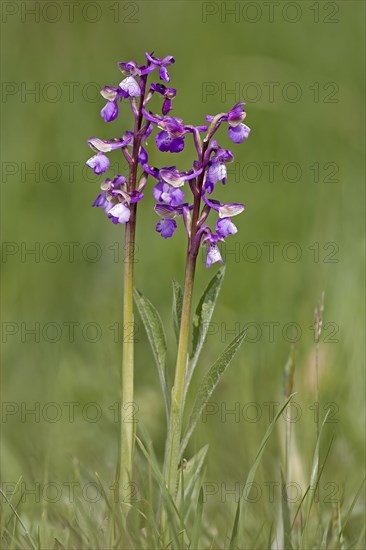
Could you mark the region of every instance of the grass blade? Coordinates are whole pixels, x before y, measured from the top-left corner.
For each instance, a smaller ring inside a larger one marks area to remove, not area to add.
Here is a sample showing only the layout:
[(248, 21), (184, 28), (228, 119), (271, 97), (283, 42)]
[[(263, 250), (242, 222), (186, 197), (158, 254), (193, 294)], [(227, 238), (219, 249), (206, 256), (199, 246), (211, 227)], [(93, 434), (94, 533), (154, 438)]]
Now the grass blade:
[(343, 522), (342, 528), (340, 530), (338, 538), (340, 540), (344, 532), (346, 526), (358, 499), (362, 491), (364, 483), (366, 478), (364, 478), (355, 496), (347, 513)]
[[(245, 485), (246, 486), (253, 483), (257, 470), (267, 444), (270, 437), (278, 420), (287, 406), (290, 401), (295, 394), (291, 394), (280, 409), (275, 416), (267, 429), (265, 434), (259, 447), (253, 464), (249, 472), (246, 480)], [(241, 509), (239, 520), (239, 532), (240, 540), (244, 540), (244, 527), (246, 514), (247, 504), (247, 499), (245, 499), (242, 504)]]
[[(180, 482), (180, 486), (178, 490), (178, 494), (177, 505), (179, 508), (180, 502), (183, 498), (185, 502), (189, 502), (191, 498), (193, 492), (196, 486), (205, 461), (208, 449), (208, 445), (206, 445), (198, 451), (186, 464), (181, 477)], [(182, 486), (182, 480), (184, 484), (184, 491), (181, 495)]]
[(20, 516), (15, 508), (11, 503), (1, 488), (0, 487), (0, 492), (11, 509), (13, 513), (22, 527), (27, 538), (30, 544), (34, 550), (36, 550), (37, 547), (26, 527), (23, 522)]
[(204, 502), (203, 487), (201, 486), (196, 510), (194, 523), (193, 530), (193, 534), (191, 539), (189, 548), (192, 550), (199, 548), (198, 546), (200, 534), (202, 522), (203, 510)]
[(241, 499), (239, 498), (236, 510), (235, 518), (231, 536), (229, 550), (234, 550), (236, 542), (238, 531), (240, 515), (240, 509)]
[(309, 525), (310, 515), (312, 507), (321, 476), (323, 471), (334, 439), (334, 434), (331, 440), (322, 466), (319, 469), (319, 458), (320, 444), (323, 430), (330, 412), (330, 410), (328, 410), (321, 425), (315, 448), (308, 493), (307, 502), (307, 506), (305, 518), (305, 523), (301, 534), (300, 549), (307, 547), (307, 541), (306, 541), (308, 525)]
[(282, 469), (281, 470), (281, 498), (282, 518), (283, 536), (284, 550), (291, 550), (293, 549), (291, 537), (291, 528), (290, 515), (288, 503), (284, 496), (286, 493), (285, 488), (286, 490), (286, 481)]

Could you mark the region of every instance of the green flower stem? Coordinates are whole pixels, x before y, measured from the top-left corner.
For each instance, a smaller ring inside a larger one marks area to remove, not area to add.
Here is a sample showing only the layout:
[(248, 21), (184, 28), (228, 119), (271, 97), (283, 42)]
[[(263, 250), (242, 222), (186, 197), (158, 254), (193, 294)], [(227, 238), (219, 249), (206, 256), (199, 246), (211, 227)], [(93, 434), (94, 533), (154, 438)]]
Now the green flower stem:
[[(198, 245), (194, 246), (194, 241), (198, 228), (198, 222), (200, 213), (201, 201), (201, 193), (204, 176), (202, 172), (197, 182), (197, 186), (198, 192), (195, 194), (191, 225), (191, 232), (188, 244), (187, 254), (181, 319), (175, 376), (174, 384), (172, 389), (171, 398), (171, 410), (169, 427), (168, 431), (167, 448), (165, 463), (164, 467), (166, 483), (171, 496), (175, 499), (177, 488), (177, 478), (179, 462), (180, 447), (182, 431), (182, 422), (185, 392), (185, 379), (187, 367), (191, 312), (195, 270), (198, 251)], [(208, 145), (208, 141), (205, 141), (203, 147), (201, 154), (201, 161), (202, 161)]]
[[(122, 378), (121, 405), (121, 438), (120, 459), (118, 477), (122, 502), (126, 502), (126, 495), (130, 494), (128, 483), (132, 482), (135, 432), (135, 422), (124, 422), (124, 413), (126, 405), (133, 404), (134, 400), (134, 330), (131, 338), (131, 328), (134, 329), (133, 298), (134, 264), (136, 221), (136, 212), (137, 204), (133, 202), (130, 206), (130, 218), (125, 227), (125, 254), (123, 300), (123, 327)], [(141, 142), (141, 131), (143, 119), (142, 110), (145, 94), (147, 76), (142, 76), (141, 81), (141, 92), (137, 115), (135, 119), (132, 157), (127, 157), (129, 164), (128, 192), (131, 193), (136, 190), (138, 166), (138, 158)]]
[(122, 501), (125, 502), (125, 495), (129, 494), (128, 485), (132, 478), (132, 470), (134, 449), (135, 429), (134, 422), (124, 422), (126, 404), (132, 404), (134, 399), (134, 330), (131, 337), (131, 330), (134, 326), (133, 303), (134, 252), (135, 244), (136, 212), (136, 205), (132, 205), (130, 221), (126, 224), (125, 231), (125, 253), (124, 276), (123, 301), (123, 331), (122, 378), (121, 430), (121, 444), (120, 485)]
[[(191, 232), (188, 244), (183, 296), (182, 311), (175, 376), (174, 383), (171, 394), (171, 410), (164, 467), (165, 478), (168, 489), (172, 497), (175, 499), (177, 490), (178, 469), (180, 456), (180, 447), (182, 432), (182, 422), (185, 392), (184, 388), (188, 357), (188, 350), (190, 330), (190, 322), (195, 270), (198, 251), (199, 243), (194, 244), (196, 234), (198, 230), (201, 202), (201, 196), (204, 177), (204, 172), (202, 172), (197, 180), (197, 184), (192, 214), (191, 228)], [(204, 140), (202, 149), (200, 152), (200, 159), (202, 164), (210, 140), (213, 133)], [(162, 527), (165, 527), (164, 514), (162, 517)]]
[(170, 493), (174, 498), (176, 495), (178, 466), (182, 427), (183, 404), (185, 379), (188, 354), (188, 349), (190, 329), (190, 322), (196, 258), (188, 254), (186, 266), (181, 320), (177, 358), (174, 384), (171, 395), (171, 410), (168, 443), (168, 450), (166, 460), (166, 482)]

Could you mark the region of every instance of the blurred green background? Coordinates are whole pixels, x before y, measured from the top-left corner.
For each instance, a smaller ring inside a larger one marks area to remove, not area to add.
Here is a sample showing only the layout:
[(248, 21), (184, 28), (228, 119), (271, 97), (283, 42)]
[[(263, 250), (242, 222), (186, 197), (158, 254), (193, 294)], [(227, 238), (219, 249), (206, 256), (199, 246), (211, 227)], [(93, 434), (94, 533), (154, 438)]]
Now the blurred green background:
[[(364, 329), (363, 250), (364, 206), (363, 170), (364, 164), (364, 2), (221, 2), (165, 1), (117, 2), (75, 2), (74, 13), (66, 2), (2, 2), (2, 261), (3, 281), (2, 320), (3, 362), (2, 481), (15, 481), (22, 475), (30, 487), (35, 483), (72, 481), (78, 469), (87, 481), (97, 472), (106, 483), (112, 482), (117, 454), (118, 425), (114, 420), (113, 404), (118, 400), (121, 345), (116, 339), (122, 311), (123, 227), (112, 225), (100, 211), (91, 208), (100, 180), (83, 167), (90, 155), (86, 140), (93, 135), (106, 139), (120, 136), (132, 124), (128, 106), (121, 106), (119, 118), (107, 126), (98, 114), (104, 103), (97, 90), (120, 81), (117, 61), (133, 59), (142, 64), (145, 51), (154, 51), (160, 57), (173, 54), (177, 62), (170, 68), (171, 85), (178, 90), (173, 113), (188, 123), (203, 124), (205, 115), (229, 110), (237, 101), (245, 100), (250, 137), (242, 146), (232, 146), (223, 128), (218, 141), (234, 151), (235, 159), (226, 187), (217, 196), (244, 202), (248, 210), (235, 220), (240, 232), (226, 241), (227, 273), (208, 338), (194, 382), (198, 381), (238, 328), (250, 323), (248, 338), (212, 399), (220, 411), (240, 406), (241, 418), (216, 414), (201, 423), (188, 454), (208, 441), (210, 445), (207, 480), (230, 487), (243, 480), (268, 423), (268, 402), (282, 402), (282, 375), (289, 352), (293, 325), (298, 328), (295, 388), (302, 416), (293, 426), (298, 449), (294, 457), (294, 480), (308, 479), (315, 439), (314, 404), (315, 356), (313, 325), (314, 309), (325, 291), (324, 329), (320, 349), (320, 408), (322, 417), (331, 401), (336, 421), (326, 428), (337, 433), (325, 480), (337, 483), (337, 498), (351, 499), (362, 478), (364, 420), (363, 347)], [(171, 320), (171, 278), (182, 282), (186, 244), (182, 225), (173, 239), (165, 241), (153, 230), (157, 220), (149, 190), (138, 211), (136, 285), (159, 308), (170, 339), (170, 366), (173, 373), (175, 344)], [(148, 342), (138, 318), (136, 353), (136, 397), (139, 423), (149, 430), (161, 457), (165, 433), (163, 402)], [(261, 483), (278, 478), (283, 435), (280, 429), (267, 451), (258, 479)], [(150, 163), (159, 166), (177, 162), (180, 170), (190, 167), (191, 145), (177, 158), (157, 152), (150, 139)], [(220, 492), (209, 499), (213, 522), (226, 524)], [(217, 267), (206, 270), (200, 258), (196, 286), (197, 299)], [(116, 152), (111, 158), (122, 174), (127, 168)], [(258, 422), (249, 421), (256, 414), (246, 408), (251, 401), (257, 404)], [(82, 406), (96, 402), (102, 416), (94, 422), (95, 409)], [(69, 402), (76, 402), (74, 422), (69, 420)], [(39, 407), (39, 418), (26, 414), (26, 408)], [(236, 502), (228, 496), (226, 505), (232, 510)], [(263, 510), (275, 506), (263, 498)], [(275, 243), (273, 258), (266, 243)], [(36, 336), (25, 333), (35, 327)]]

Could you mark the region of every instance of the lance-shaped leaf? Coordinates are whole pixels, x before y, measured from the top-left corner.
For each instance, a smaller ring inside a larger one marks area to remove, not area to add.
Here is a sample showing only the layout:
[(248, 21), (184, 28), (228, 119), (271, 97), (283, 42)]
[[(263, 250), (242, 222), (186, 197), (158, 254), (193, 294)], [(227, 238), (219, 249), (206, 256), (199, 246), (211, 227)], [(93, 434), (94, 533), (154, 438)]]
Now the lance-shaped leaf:
[(239, 333), (223, 352), (212, 366), (202, 381), (197, 393), (196, 399), (181, 446), (181, 453), (183, 453), (187, 445), (202, 412), (209, 399), (216, 387), (221, 377), (230, 363), (241, 344), (245, 336), (245, 329)]
[(173, 287), (173, 309), (172, 311), (173, 315), (173, 319), (174, 329), (176, 336), (178, 342), (179, 340), (179, 335), (181, 319), (182, 312), (183, 296), (183, 291), (180, 285), (177, 281), (173, 279), (172, 283)]
[(167, 418), (169, 418), (169, 413), (170, 405), (168, 388), (167, 383), (167, 345), (166, 338), (162, 322), (159, 314), (151, 302), (136, 289), (134, 289), (134, 295), (135, 301), (145, 328), (158, 370), (159, 377), (164, 396), (166, 408)]
[(319, 432), (314, 453), (309, 486), (307, 493), (307, 505), (305, 513), (305, 520), (301, 535), (299, 547), (302, 549), (308, 547), (308, 542), (310, 519), (311, 510), (317, 494), (319, 483), (321, 477), (330, 452), (334, 439), (334, 433), (332, 436), (326, 453), (322, 465), (320, 465), (320, 445), (322, 440), (323, 430), (327, 422), (331, 410), (328, 409), (321, 426)]
[(187, 371), (185, 387), (185, 394), (187, 393), (193, 373), (197, 364), (198, 359), (203, 346), (206, 339), (215, 305), (221, 288), (225, 271), (225, 266), (222, 266), (215, 274), (209, 283), (200, 300), (193, 318), (192, 349)]

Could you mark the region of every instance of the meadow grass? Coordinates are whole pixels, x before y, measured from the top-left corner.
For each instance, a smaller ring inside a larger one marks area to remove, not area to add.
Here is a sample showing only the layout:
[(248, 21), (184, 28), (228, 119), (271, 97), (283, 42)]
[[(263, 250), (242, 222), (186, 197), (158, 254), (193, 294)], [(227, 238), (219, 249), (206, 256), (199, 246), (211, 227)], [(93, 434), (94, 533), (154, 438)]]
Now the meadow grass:
[[(120, 489), (113, 481), (113, 470), (109, 472), (109, 480), (101, 478), (98, 473), (76, 465), (72, 482), (77, 491), (59, 497), (53, 492), (54, 484), (45, 477), (41, 487), (19, 478), (12, 488), (7, 482), (1, 490), (1, 534), (2, 548), (67, 549), (133, 549), (238, 549), (352, 549), (363, 549), (365, 533), (363, 507), (364, 480), (360, 480), (359, 486), (354, 494), (334, 481), (329, 481), (328, 463), (335, 449), (334, 411), (331, 404), (324, 414), (321, 401), (309, 426), (297, 428), (291, 406), (302, 388), (296, 388), (295, 375), (301, 364), (293, 344), (284, 368), (283, 381), (283, 401), (261, 436), (260, 445), (256, 448), (246, 436), (244, 428), (242, 435), (246, 442), (246, 452), (251, 461), (239, 478), (239, 488), (219, 483), (213, 485), (207, 478), (207, 453), (216, 451), (205, 444), (195, 455), (189, 441), (199, 417), (203, 414), (221, 374), (210, 391), (196, 400), (182, 445), (182, 459), (176, 500), (169, 492), (149, 431), (143, 426), (138, 426), (136, 439), (137, 451), (134, 481)], [(319, 369), (321, 329), (323, 322), (324, 296), (315, 312), (316, 339), (315, 370)], [(278, 445), (272, 450), (271, 463), (275, 476), (270, 479), (263, 464), (263, 458), (275, 441)], [(297, 441), (307, 433), (307, 452), (298, 452)], [(210, 501), (213, 494), (219, 495), (220, 513)], [(321, 392), (317, 378), (314, 388), (317, 399)], [(271, 486), (280, 490), (266, 494), (263, 488)], [(214, 277), (221, 287), (220, 269)], [(162, 510), (167, 518), (164, 524), (160, 522)], [(127, 497), (121, 502), (121, 493)], [(235, 440), (230, 443), (235, 450)]]

